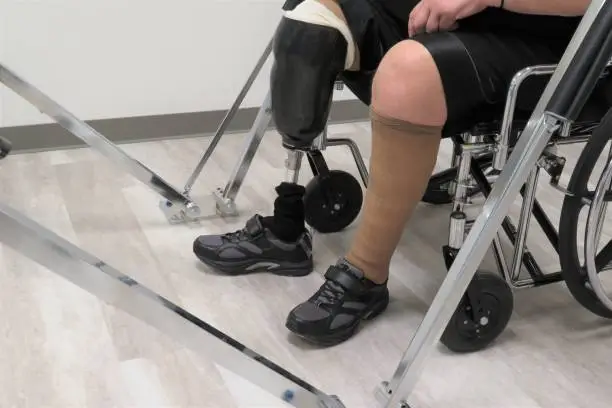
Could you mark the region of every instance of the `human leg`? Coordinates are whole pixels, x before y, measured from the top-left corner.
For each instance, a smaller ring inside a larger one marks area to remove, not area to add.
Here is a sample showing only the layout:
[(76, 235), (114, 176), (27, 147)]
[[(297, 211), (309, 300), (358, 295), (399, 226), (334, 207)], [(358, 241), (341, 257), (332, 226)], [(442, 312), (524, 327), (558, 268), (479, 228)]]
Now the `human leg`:
[[(376, 68), (385, 50), (402, 39), (405, 25), (400, 19), (387, 16), (384, 10), (372, 9), (369, 0), (306, 0), (286, 14), (277, 31), (274, 47), (275, 60), (271, 77), (272, 110), (277, 129), (282, 136), (284, 145), (293, 148), (307, 147), (324, 129), (330, 109), (334, 83), (339, 74), (346, 73), (353, 74), (347, 82), (364, 103), (370, 104), (370, 76), (359, 71), (362, 67), (368, 72)], [(286, 275), (301, 276), (312, 271), (311, 239), (305, 227), (303, 202), (304, 187), (290, 183), (282, 183), (276, 188), (277, 196), (274, 205), (274, 215), (266, 217), (255, 215), (242, 230), (229, 234), (199, 236), (194, 243), (194, 252), (201, 261), (212, 267), (229, 274), (238, 274), (265, 271)], [(404, 2), (407, 0), (381, 0), (380, 3)], [(384, 33), (378, 29), (384, 26)]]
[(389, 265), (406, 223), (423, 193), (435, 162), (443, 124), (461, 122), (468, 126), (475, 124), (463, 121), (485, 104), (503, 102), (509, 82), (515, 73), (526, 66), (556, 62), (563, 49), (533, 38), (518, 38), (492, 34), (458, 32), (429, 34), (398, 44), (384, 58), (375, 77), (372, 93), (372, 154), (370, 164), (370, 179), (360, 224), (348, 253), (326, 272), (324, 284), (312, 297), (292, 310), (286, 324), (289, 330), (309, 341), (323, 345), (333, 345), (349, 338), (355, 333), (361, 321), (377, 316), (386, 308), (389, 296), (386, 285), (389, 275)]
[(389, 263), (409, 216), (422, 196), (435, 164), (442, 128), (446, 120), (445, 96), (436, 64), (427, 49), (415, 41), (405, 41), (395, 46), (384, 58), (374, 79), (372, 94), (372, 152), (370, 160), (370, 177), (364, 205), (362, 219), (347, 257), (328, 269), (325, 283), (308, 301), (296, 307), (289, 315), (286, 326), (293, 332), (315, 342), (325, 345), (332, 345), (345, 340), (352, 336), (361, 321), (375, 317), (387, 308), (389, 297), (386, 283)]

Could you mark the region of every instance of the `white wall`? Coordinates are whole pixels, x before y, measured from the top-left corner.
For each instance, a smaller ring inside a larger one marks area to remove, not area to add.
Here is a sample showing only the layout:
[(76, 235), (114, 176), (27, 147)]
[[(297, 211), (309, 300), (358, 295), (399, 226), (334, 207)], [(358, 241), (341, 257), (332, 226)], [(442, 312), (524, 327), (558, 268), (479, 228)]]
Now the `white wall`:
[[(94, 119), (228, 109), (273, 34), (281, 14), (281, 0), (0, 0), (0, 61), (82, 119)], [(11, 126), (49, 122), (48, 118), (4, 87), (0, 92), (0, 126)], [(243, 106), (258, 106), (266, 94), (270, 63), (268, 63)], [(338, 99), (355, 98), (346, 90)]]

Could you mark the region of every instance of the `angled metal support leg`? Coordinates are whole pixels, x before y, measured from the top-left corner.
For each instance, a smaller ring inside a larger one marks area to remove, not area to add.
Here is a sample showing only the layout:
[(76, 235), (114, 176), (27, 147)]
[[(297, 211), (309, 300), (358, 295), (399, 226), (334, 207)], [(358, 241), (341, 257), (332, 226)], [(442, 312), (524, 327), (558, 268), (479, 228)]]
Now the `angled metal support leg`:
[(483, 207), (483, 211), (476, 221), (401, 361), (391, 381), (382, 385), (377, 394), (382, 407), (391, 408), (408, 408), (407, 400), (420, 376), (426, 360), (444, 331), (508, 211), (536, 164), (551, 136), (566, 122), (573, 121), (584, 106), (612, 55), (612, 2), (603, 0), (593, 0), (533, 113), (531, 118), (516, 147)]
[(200, 208), (187, 195), (183, 194), (147, 167), (127, 154), (121, 149), (90, 126), (75, 116), (32, 85), (4, 66), (0, 64), (0, 82), (27, 101), (43, 113), (47, 115), (68, 131), (83, 141), (93, 149), (130, 174), (164, 198), (168, 208), (172, 207), (173, 212), (189, 218), (197, 218), (200, 214)]
[(235, 200), (244, 182), (246, 176), (272, 118), (271, 103), (271, 95), (269, 91), (263, 103), (259, 110), (253, 126), (251, 130), (245, 139), (246, 143), (227, 184), (224, 188), (219, 188), (215, 191), (216, 209), (219, 214), (223, 216), (236, 216), (238, 212), (235, 204)]
[[(269, 96), (266, 96), (247, 138), (246, 146), (242, 155), (234, 170), (226, 187), (216, 189), (213, 194), (215, 199), (217, 212), (225, 216), (237, 215), (235, 200), (261, 141), (270, 123), (271, 119)], [(238, 111), (246, 96), (272, 53), (274, 37), (269, 42), (267, 46), (230, 109), (223, 120), (201, 159), (187, 181), (184, 189), (185, 194), (189, 194), (204, 168)]]
[(163, 332), (187, 347), (202, 354), (289, 404), (299, 408), (345, 408), (338, 398), (326, 394), (304, 381), (175, 304), (155, 293), (97, 258), (74, 245), (10, 207), (0, 203), (0, 242), (26, 256), (102, 300), (126, 312)]

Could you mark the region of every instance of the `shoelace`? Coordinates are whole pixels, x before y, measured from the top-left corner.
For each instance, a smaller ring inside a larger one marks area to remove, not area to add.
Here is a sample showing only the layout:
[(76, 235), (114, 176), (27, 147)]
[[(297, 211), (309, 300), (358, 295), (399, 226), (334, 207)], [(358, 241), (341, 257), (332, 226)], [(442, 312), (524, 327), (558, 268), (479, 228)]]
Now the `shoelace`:
[(227, 239), (232, 242), (237, 242), (243, 240), (249, 236), (249, 235), (247, 231), (245, 228), (232, 232), (224, 234), (223, 237)]
[(326, 281), (322, 286), (318, 292), (313, 303), (318, 307), (328, 305), (330, 306), (336, 304), (341, 300), (345, 293), (344, 288), (338, 284), (332, 281)]
[[(314, 302), (316, 306), (320, 307), (322, 305), (333, 305), (338, 303), (342, 298), (345, 294), (345, 290), (342, 286), (337, 283), (330, 280), (327, 280), (322, 286), (318, 292), (316, 298)], [(334, 267), (344, 270), (346, 273), (350, 273), (349, 267), (343, 264), (339, 264)]]

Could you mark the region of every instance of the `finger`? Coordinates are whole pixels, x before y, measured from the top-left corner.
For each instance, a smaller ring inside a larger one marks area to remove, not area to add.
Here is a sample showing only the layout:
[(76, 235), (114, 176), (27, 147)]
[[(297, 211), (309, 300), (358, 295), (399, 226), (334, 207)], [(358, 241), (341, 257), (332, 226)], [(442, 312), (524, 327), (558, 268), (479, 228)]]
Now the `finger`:
[(437, 14), (433, 12), (432, 11), (429, 15), (428, 19), (425, 26), (425, 30), (427, 33), (431, 33), (438, 32), (440, 29), (440, 16)]
[(415, 27), (415, 16), (417, 16), (422, 8), (423, 7), (423, 3), (418, 3), (413, 9), (410, 14), (408, 24), (408, 32), (410, 38), (416, 34)]
[(413, 16), (412, 22), (413, 26), (412, 32), (412, 36), (422, 33), (425, 29), (430, 13), (429, 7), (424, 6), (416, 10)]
[(442, 31), (448, 31), (456, 29), (458, 25), (455, 19), (444, 16), (440, 17), (439, 24), (439, 30)]

